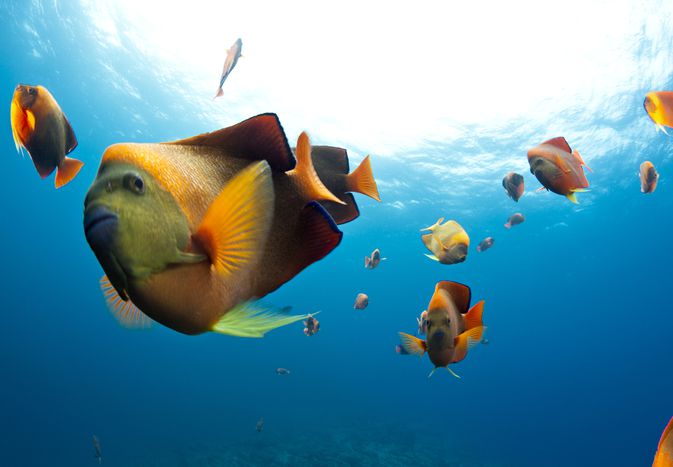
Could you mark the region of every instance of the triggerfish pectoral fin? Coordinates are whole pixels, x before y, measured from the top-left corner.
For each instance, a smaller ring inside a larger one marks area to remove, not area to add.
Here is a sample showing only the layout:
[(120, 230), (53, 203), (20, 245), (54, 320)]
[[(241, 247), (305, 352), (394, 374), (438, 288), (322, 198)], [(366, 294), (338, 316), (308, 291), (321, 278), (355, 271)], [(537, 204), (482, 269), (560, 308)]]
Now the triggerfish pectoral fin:
[(274, 194), (270, 169), (267, 161), (260, 161), (252, 164), (240, 172), (228, 182), (209, 207), (194, 237), (207, 253), (215, 271), (224, 275), (231, 274), (257, 258), (269, 231), (274, 211)]
[(311, 154), (311, 147), (308, 135), (303, 131), (298, 138), (296, 149), (296, 155), (297, 161), (296, 168), (287, 173), (292, 177), (296, 178), (297, 182), (308, 201), (330, 201), (339, 204), (346, 204), (333, 194), (323, 183), (317, 174), (313, 165)]
[(152, 320), (134, 305), (131, 300), (124, 300), (118, 294), (105, 274), (100, 280), (100, 287), (105, 298), (108, 309), (122, 326), (132, 329), (147, 328), (152, 325)]
[(351, 191), (360, 193), (370, 197), (380, 202), (380, 198), (376, 182), (371, 167), (370, 157), (368, 154), (361, 163), (352, 173), (347, 176), (347, 185), (349, 190)]
[(659, 442), (657, 451), (654, 460), (653, 467), (669, 467), (673, 466), (673, 418), (671, 418), (663, 432)]
[(464, 332), (455, 338), (455, 348), (454, 357), (452, 363), (456, 363), (461, 361), (466, 357), (468, 350), (478, 344), (481, 340), (484, 332), (486, 328), (483, 326), (477, 326)]
[(229, 311), (212, 327), (212, 331), (219, 333), (241, 337), (256, 338), (264, 337), (265, 333), (274, 329), (299, 321), (307, 319), (309, 315), (294, 315), (288, 316), (283, 312), (261, 307), (249, 302), (238, 305)]
[(72, 158), (66, 156), (61, 164), (57, 167), (57, 173), (55, 179), (55, 186), (57, 189), (67, 184), (75, 177), (82, 167), (84, 163), (76, 159)]
[(422, 357), (427, 349), (426, 341), (423, 340), (409, 334), (401, 332), (399, 332), (400, 339), (403, 347), (407, 353), (415, 355)]

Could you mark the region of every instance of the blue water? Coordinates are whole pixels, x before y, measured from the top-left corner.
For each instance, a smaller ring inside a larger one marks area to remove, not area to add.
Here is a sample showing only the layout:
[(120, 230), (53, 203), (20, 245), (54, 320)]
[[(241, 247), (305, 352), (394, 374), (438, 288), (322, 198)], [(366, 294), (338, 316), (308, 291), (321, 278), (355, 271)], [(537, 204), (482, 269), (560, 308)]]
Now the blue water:
[[(306, 338), (299, 323), (272, 332), (262, 339), (244, 339), (212, 334), (185, 336), (158, 325), (140, 332), (121, 328), (107, 311), (97, 283), (102, 272), (82, 233), (82, 202), (106, 146), (121, 141), (156, 142), (194, 135), (267, 111), (277, 111), (291, 141), (301, 129), (312, 130), (310, 114), (302, 120), (284, 119), (286, 103), (258, 102), (229, 109), (209, 124), (193, 102), (172, 90), (187, 86), (176, 72), (160, 83), (133, 44), (107, 49), (96, 42), (95, 29), (79, 4), (9, 2), (0, 6), (0, 88), (7, 111), (16, 83), (44, 84), (57, 99), (74, 127), (80, 144), (73, 155), (86, 163), (74, 182), (56, 192), (51, 179), (41, 181), (28, 158), (15, 154), (8, 114), (0, 132), (2, 156), (2, 294), (0, 344), (0, 466), (96, 466), (91, 439), (94, 434), (101, 440), (104, 466), (350, 465), (553, 466), (650, 466), (661, 431), (673, 413), (671, 280), (673, 212), (672, 173), (673, 140), (655, 131), (641, 107), (645, 93), (653, 88), (673, 89), (673, 78), (651, 83), (643, 76), (616, 92), (621, 114), (581, 113), (583, 102), (575, 102), (574, 113), (540, 117), (540, 126), (521, 128), (516, 120), (485, 128), (465, 124), (463, 136), (453, 140), (427, 139), (390, 157), (371, 151), (383, 203), (357, 195), (361, 218), (340, 227), (345, 235), (339, 248), (264, 300), (303, 313), (320, 311), (321, 332)], [(415, 333), (417, 315), (425, 309), (438, 280), (455, 280), (472, 286), (473, 300), (486, 300), (484, 319), (490, 344), (477, 346), (455, 369), (461, 381), (441, 371), (428, 380), (429, 360), (396, 355), (397, 331)], [(538, 183), (526, 169), (525, 149), (561, 133), (580, 148), (591, 168), (592, 192), (580, 195), (579, 207), (551, 193), (535, 194)], [(445, 267), (425, 258), (419, 230), (440, 217), (456, 218), (473, 240), (466, 263)], [(351, 168), (371, 149), (336, 130), (312, 135), (321, 144), (343, 144), (352, 151)], [(505, 196), (499, 182), (508, 170), (523, 172), (528, 192), (517, 205)], [(657, 192), (646, 196), (639, 193), (638, 165), (645, 158), (654, 162), (661, 176)], [(672, 51), (668, 37), (657, 43), (634, 44), (644, 58)], [(388, 260), (372, 271), (363, 269), (363, 257), (377, 247)], [(526, 222), (507, 231), (502, 224), (516, 210), (526, 214)], [(351, 307), (358, 292), (369, 294), (370, 306), (362, 312)], [(486, 235), (496, 238), (492, 250), (479, 254), (475, 247)], [(622, 137), (605, 152), (599, 149), (612, 135)], [(276, 367), (290, 368), (290, 376), (277, 376)], [(264, 416), (264, 430), (257, 434), (254, 423)]]

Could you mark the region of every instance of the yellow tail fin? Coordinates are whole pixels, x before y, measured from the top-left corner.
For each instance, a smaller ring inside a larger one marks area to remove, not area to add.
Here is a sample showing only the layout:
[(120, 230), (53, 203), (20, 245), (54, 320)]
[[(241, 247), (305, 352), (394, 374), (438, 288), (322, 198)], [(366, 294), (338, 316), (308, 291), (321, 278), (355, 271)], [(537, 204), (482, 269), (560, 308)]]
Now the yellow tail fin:
[(307, 134), (303, 131), (298, 138), (296, 150), (296, 157), (297, 161), (296, 168), (289, 172), (288, 175), (296, 178), (297, 182), (308, 201), (331, 201), (342, 205), (346, 204), (334, 195), (322, 182), (318, 176), (313, 165), (311, 154), (311, 145)]
[(84, 164), (80, 161), (76, 159), (70, 158), (66, 156), (63, 161), (58, 167), (57, 172), (55, 179), (55, 186), (57, 189), (65, 185), (71, 181), (77, 174), (80, 170)]
[(347, 186), (350, 191), (360, 193), (370, 197), (380, 202), (380, 198), (377, 186), (371, 167), (370, 156), (368, 155), (354, 171), (347, 176)]
[(238, 337), (259, 338), (264, 337), (265, 333), (271, 330), (299, 321), (307, 319), (309, 315), (294, 315), (288, 316), (284, 313), (261, 307), (248, 302), (238, 305), (228, 312), (212, 327), (212, 331), (223, 334), (233, 335)]

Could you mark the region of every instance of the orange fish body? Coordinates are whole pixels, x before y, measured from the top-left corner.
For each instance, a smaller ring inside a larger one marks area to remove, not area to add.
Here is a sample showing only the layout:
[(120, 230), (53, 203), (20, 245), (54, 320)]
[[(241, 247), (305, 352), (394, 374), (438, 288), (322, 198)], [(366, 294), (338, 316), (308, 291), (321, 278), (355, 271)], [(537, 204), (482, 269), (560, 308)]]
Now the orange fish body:
[(502, 184), (505, 189), (508, 196), (516, 202), (520, 199), (523, 194), (525, 189), (523, 176), (519, 174), (513, 172), (509, 172), (503, 179)]
[(644, 101), (644, 107), (648, 115), (660, 130), (666, 133), (665, 127), (673, 128), (673, 92), (669, 91), (656, 91), (654, 92), (648, 92)]
[(650, 161), (644, 161), (640, 166), (640, 170), (641, 192), (646, 193), (653, 193), (656, 188), (658, 183), (659, 175), (654, 166)]
[(673, 418), (671, 418), (663, 433), (662, 433), (652, 467), (673, 467)]
[(55, 99), (47, 89), (41, 86), (18, 85), (15, 90), (12, 102), (10, 115), (13, 135), (17, 149), (26, 148), (39, 174), (43, 178), (47, 177), (57, 168), (55, 183), (56, 188), (63, 186), (73, 179), (84, 164), (80, 161), (65, 156), (73, 151), (77, 145), (77, 140), (70, 124)]
[(575, 193), (583, 191), (590, 186), (584, 173), (583, 166), (588, 168), (577, 151), (572, 151), (564, 137), (558, 137), (547, 141), (528, 151), (528, 161), (530, 165), (530, 170), (547, 190), (568, 197), (572, 202), (577, 203)]

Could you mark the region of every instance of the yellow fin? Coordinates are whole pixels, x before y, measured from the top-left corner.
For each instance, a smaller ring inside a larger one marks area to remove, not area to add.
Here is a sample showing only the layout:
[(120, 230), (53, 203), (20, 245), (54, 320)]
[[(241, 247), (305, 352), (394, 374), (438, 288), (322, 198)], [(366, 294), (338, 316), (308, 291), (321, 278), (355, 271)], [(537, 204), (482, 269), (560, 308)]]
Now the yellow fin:
[(444, 221), (444, 217), (440, 217), (436, 223), (428, 227), (420, 229), (420, 231), (424, 231), (428, 230), (432, 232), (433, 231), (439, 227), (440, 227), (442, 222)]
[(131, 300), (124, 300), (119, 296), (105, 274), (100, 280), (100, 288), (105, 298), (108, 309), (122, 326), (132, 329), (149, 328), (152, 324), (152, 320), (134, 305)]
[(477, 326), (464, 332), (455, 338), (455, 348), (454, 357), (452, 363), (458, 363), (466, 357), (468, 350), (472, 348), (480, 342), (486, 328), (483, 326)]
[(427, 348), (425, 341), (409, 334), (401, 332), (398, 332), (400, 337), (402, 345), (406, 351), (410, 354), (416, 355), (420, 357), (426, 352)]
[(18, 104), (13, 100), (11, 104), (10, 115), (10, 121), (12, 130), (12, 134), (15, 145), (17, 151), (23, 155), (22, 148), (24, 147), (24, 143), (21, 137), (21, 134), (24, 130), (25, 123), (26, 118), (24, 113)]
[(61, 164), (57, 167), (57, 173), (55, 179), (55, 186), (57, 189), (67, 184), (75, 177), (85, 163), (73, 158), (70, 158), (66, 156)]
[(566, 195), (566, 196), (568, 200), (575, 204), (579, 204), (579, 203), (576, 196), (574, 192), (572, 192)]
[(432, 237), (440, 246), (443, 250), (447, 250), (449, 248), (443, 244), (441, 240), (437, 235), (438, 234), (433, 233), (432, 236)]
[(377, 186), (371, 167), (370, 157), (368, 154), (357, 168), (352, 173), (347, 176), (347, 183), (349, 190), (363, 194), (372, 198), (380, 202), (380, 198)]
[(289, 316), (281, 311), (277, 311), (259, 306), (250, 302), (246, 302), (236, 306), (223, 315), (217, 323), (212, 327), (212, 331), (219, 333), (241, 337), (256, 338), (264, 337), (265, 333), (271, 330), (299, 321), (307, 319), (309, 315), (293, 315)]
[(34, 113), (29, 110), (25, 111), (26, 116), (26, 120), (29, 128), (32, 132), (35, 128), (35, 118)]
[(428, 254), (424, 254), (427, 258), (431, 259), (431, 260), (439, 262), (439, 259), (434, 255)]
[(266, 161), (261, 161), (248, 166), (229, 181), (209, 207), (194, 237), (202, 246), (208, 255), (214, 270), (223, 275), (230, 274), (259, 257), (271, 224), (274, 208), (274, 195), (270, 167)]
[(323, 183), (318, 176), (313, 165), (311, 154), (311, 147), (308, 135), (303, 131), (298, 138), (296, 150), (296, 157), (297, 161), (296, 168), (286, 174), (292, 177), (295, 177), (307, 201), (329, 201), (344, 205), (346, 204), (332, 193)]

